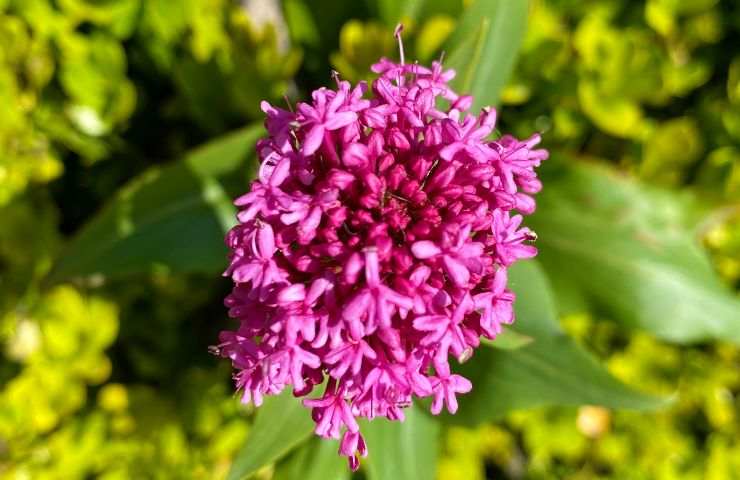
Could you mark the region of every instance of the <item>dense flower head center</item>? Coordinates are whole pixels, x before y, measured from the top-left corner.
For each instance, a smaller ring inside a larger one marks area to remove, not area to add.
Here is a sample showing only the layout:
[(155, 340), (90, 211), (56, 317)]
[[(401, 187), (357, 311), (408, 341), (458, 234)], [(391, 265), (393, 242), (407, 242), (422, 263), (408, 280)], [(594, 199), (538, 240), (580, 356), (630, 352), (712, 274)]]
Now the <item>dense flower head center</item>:
[(494, 338), (513, 318), (513, 295), (507, 288), (506, 269), (517, 260), (535, 256), (534, 233), (521, 225), (523, 215), (535, 210), (532, 195), (542, 187), (533, 170), (548, 154), (536, 147), (538, 135), (521, 142), (509, 136), (494, 138), (496, 111), (488, 107), (476, 114), (469, 112), (473, 98), (459, 95), (447, 85), (455, 74), (436, 61), (431, 68), (382, 59), (372, 67), (379, 77), (369, 86), (363, 83), (353, 86), (335, 76), (336, 89), (321, 88), (313, 92), (311, 102), (299, 103), (293, 111), (262, 103), (268, 135), (257, 144), (261, 169), (249, 192), (237, 199), (239, 224), (226, 235), (232, 261), (226, 273), (236, 284), (226, 300), (230, 315), (241, 323), (237, 331), (222, 332), (219, 352), (232, 360), (243, 399), (260, 404), (264, 395), (277, 394), (290, 384), (296, 396), (304, 396), (324, 382), (322, 397), (303, 401), (312, 410), (318, 435), (343, 439), (340, 448), (354, 470), (367, 450), (355, 418), (382, 416), (399, 421), (414, 397), (433, 396), (432, 411), (439, 414), (444, 404), (452, 414), (457, 408), (456, 394), (470, 392), (471, 382), (451, 371), (449, 357), (467, 361), (483, 337)]

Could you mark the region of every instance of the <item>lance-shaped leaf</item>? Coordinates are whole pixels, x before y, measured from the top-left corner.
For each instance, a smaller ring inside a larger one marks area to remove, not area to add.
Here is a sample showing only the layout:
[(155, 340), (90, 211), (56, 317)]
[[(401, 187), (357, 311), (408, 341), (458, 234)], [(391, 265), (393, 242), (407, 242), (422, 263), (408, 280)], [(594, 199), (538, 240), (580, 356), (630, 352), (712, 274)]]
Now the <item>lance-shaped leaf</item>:
[(266, 397), (263, 405), (259, 407), (255, 420), (245, 444), (237, 454), (228, 475), (227, 480), (244, 480), (263, 467), (271, 464), (283, 457), (309, 438), (314, 426), (309, 410), (304, 407), (299, 399), (293, 397), (292, 393), (287, 388), (283, 393), (277, 396), (270, 396)]
[(717, 338), (740, 343), (740, 298), (725, 287), (713, 270), (706, 254), (699, 245), (694, 225), (694, 203), (691, 196), (648, 186), (622, 176), (604, 167), (560, 162), (554, 157), (551, 174), (544, 179), (545, 188), (538, 199), (538, 211), (529, 221), (539, 235), (540, 260), (548, 272), (565, 307), (594, 309), (627, 326), (643, 328), (664, 339), (677, 342), (688, 342)]
[(438, 448), (439, 423), (419, 410), (415, 405), (404, 410), (406, 418), (404, 422), (390, 421), (384, 418), (377, 418), (369, 422), (362, 422), (362, 432), (366, 439), (369, 452), (368, 458), (363, 460), (369, 480), (404, 479), (435, 480)]
[(528, 0), (478, 0), (467, 8), (456, 29), (444, 47), (448, 55), (444, 65), (457, 70), (457, 76), (452, 83), (459, 93), (474, 95), (473, 112), (487, 105), (495, 105), (498, 101), (500, 93), (512, 70), (526, 30), (528, 7)]
[(349, 480), (351, 473), (346, 458), (338, 454), (338, 441), (314, 437), (302, 445), (289, 456), (277, 465), (272, 480)]
[(226, 249), (223, 243), (224, 234), (234, 222), (235, 211), (230, 197), (225, 190), (231, 182), (240, 182), (246, 189), (247, 160), (253, 155), (255, 143), (264, 130), (259, 126), (242, 130), (197, 149), (183, 159), (169, 165), (151, 168), (122, 188), (102, 210), (72, 238), (55, 265), (49, 277), (51, 282), (94, 275), (107, 277), (144, 272), (155, 266), (163, 266), (177, 272), (198, 271), (213, 272), (225, 267)]
[[(532, 340), (519, 348), (506, 350), (483, 346), (477, 350), (472, 359), (458, 368), (459, 372), (473, 382), (473, 392), (458, 397), (459, 409), (454, 416), (444, 416), (449, 422), (471, 425), (502, 417), (509, 411), (545, 405), (574, 405), (593, 404), (616, 408), (643, 410), (655, 409), (665, 404), (666, 400), (637, 392), (617, 380), (591, 355), (579, 346), (561, 330), (556, 318), (554, 302), (547, 279), (535, 261), (518, 262), (510, 271), (510, 284), (517, 296), (515, 306), (517, 319), (511, 329)], [(496, 339), (490, 344), (495, 347)]]

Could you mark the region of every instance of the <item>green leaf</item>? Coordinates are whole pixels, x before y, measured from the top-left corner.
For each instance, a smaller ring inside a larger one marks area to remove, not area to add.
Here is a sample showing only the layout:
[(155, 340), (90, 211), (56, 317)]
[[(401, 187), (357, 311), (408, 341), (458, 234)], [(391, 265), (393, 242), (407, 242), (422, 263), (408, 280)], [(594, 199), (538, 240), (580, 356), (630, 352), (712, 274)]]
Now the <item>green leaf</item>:
[(365, 461), (369, 480), (405, 479), (424, 480), (435, 480), (438, 449), (439, 422), (420, 411), (418, 407), (413, 406), (404, 411), (406, 417), (404, 422), (394, 422), (379, 417), (369, 422), (362, 422), (361, 429), (366, 440), (369, 454)]
[(188, 155), (184, 160), (195, 174), (216, 177), (228, 188), (230, 184), (230, 180), (235, 179), (239, 186), (241, 192), (246, 188), (247, 182), (252, 180), (256, 174), (255, 147), (257, 140), (266, 134), (261, 124), (251, 126), (227, 135), (193, 150)]
[(255, 421), (249, 433), (246, 443), (238, 453), (227, 476), (227, 480), (240, 480), (245, 479), (263, 467), (271, 464), (280, 459), (309, 438), (314, 426), (309, 410), (304, 407), (299, 399), (294, 398), (290, 390), (286, 389), (283, 393), (277, 396), (267, 396), (257, 412)]
[(245, 165), (253, 151), (256, 140), (262, 133), (262, 127), (250, 127), (195, 150), (181, 161), (162, 167), (151, 168), (122, 188), (97, 216), (81, 229), (68, 245), (51, 272), (49, 282), (57, 282), (72, 278), (96, 275), (111, 277), (148, 271), (154, 266), (162, 266), (178, 272), (203, 271), (212, 272), (224, 267), (226, 262), (226, 250), (223, 243), (224, 233), (233, 225), (235, 212), (230, 196), (225, 192), (223, 180), (240, 181), (241, 189), (246, 189), (246, 177), (235, 173), (241, 168), (247, 171)]
[(338, 454), (338, 441), (314, 437), (300, 447), (276, 467), (272, 480), (348, 480), (350, 476), (350, 470), (346, 458)]
[(465, 11), (457, 28), (444, 47), (449, 56), (444, 66), (457, 70), (457, 76), (452, 83), (459, 93), (473, 95), (475, 100), (473, 106), (474, 111), (488, 105), (494, 105), (498, 102), (499, 96), (514, 66), (517, 52), (521, 45), (526, 29), (528, 6), (527, 0), (478, 0)]
[(310, 8), (306, 4), (303, 0), (286, 0), (282, 3), (285, 19), (292, 39), (297, 43), (313, 46), (317, 46), (320, 41), (320, 34)]
[(562, 334), (538, 339), (529, 346), (514, 350), (482, 349), (476, 356), (476, 362), (485, 365), (487, 372), (466, 368), (461, 369), (461, 373), (473, 382), (474, 391), (465, 396), (459, 397), (459, 409), (452, 422), (474, 425), (486, 421), (500, 418), (510, 411), (547, 405), (599, 405), (617, 409), (652, 410), (668, 405), (668, 400), (653, 397), (636, 392), (614, 378), (589, 354), (578, 346), (568, 337)]
[(698, 244), (692, 217), (696, 209), (690, 196), (648, 186), (620, 176), (606, 168), (582, 164), (557, 167), (559, 159), (553, 158), (553, 174), (543, 178), (545, 189), (538, 198), (538, 211), (528, 222), (539, 235), (540, 260), (550, 275), (556, 288), (568, 301), (566, 306), (587, 305), (627, 326), (643, 328), (668, 341), (689, 342), (716, 338), (740, 343), (740, 299), (726, 288), (714, 272), (706, 254)]
[(366, 2), (371, 12), (376, 15), (389, 27), (393, 27), (399, 22), (410, 22), (410, 26), (415, 28), (418, 24), (435, 15), (449, 15), (457, 18), (463, 8), (463, 0), (407, 0), (403, 1), (393, 0), (367, 0)]
[(508, 269), (509, 288), (515, 293), (516, 297), (514, 305), (516, 314), (515, 323), (508, 328), (537, 339), (544, 337), (560, 335), (562, 331), (556, 316), (555, 300), (553, 296), (551, 287), (539, 263), (535, 260), (518, 262)]
[(505, 327), (501, 333), (493, 340), (487, 339), (485, 338), (481, 339), (481, 343), (488, 346), (504, 350), (515, 350), (523, 347), (531, 343), (534, 339), (532, 337), (516, 332), (513, 328)]
[(459, 409), (455, 416), (444, 416), (449, 422), (471, 425), (498, 418), (513, 410), (545, 405), (574, 405), (593, 404), (616, 408), (647, 410), (658, 408), (666, 404), (666, 400), (636, 392), (613, 377), (596, 359), (563, 333), (557, 321), (554, 304), (547, 279), (535, 261), (518, 262), (510, 271), (510, 285), (517, 295), (515, 306), (517, 318), (513, 330), (529, 337), (533, 340), (519, 349), (509, 350), (480, 347), (471, 360), (457, 370), (473, 382), (473, 392), (458, 397)]
[(404, 20), (415, 20), (424, 6), (425, 0), (407, 0), (402, 2), (395, 0), (373, 0), (370, 5), (377, 10), (380, 17), (387, 25), (392, 26)]

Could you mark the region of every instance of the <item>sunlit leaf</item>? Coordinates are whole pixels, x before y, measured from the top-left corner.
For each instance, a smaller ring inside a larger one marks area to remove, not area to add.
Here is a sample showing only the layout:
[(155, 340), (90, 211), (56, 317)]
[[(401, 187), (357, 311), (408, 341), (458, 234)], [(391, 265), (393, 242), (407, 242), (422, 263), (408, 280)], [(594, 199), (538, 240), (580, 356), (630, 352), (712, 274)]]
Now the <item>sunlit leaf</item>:
[(51, 282), (98, 274), (106, 277), (144, 272), (156, 265), (176, 271), (216, 271), (225, 266), (226, 251), (223, 241), (224, 234), (234, 222), (235, 211), (230, 197), (225, 193), (222, 180), (243, 178), (247, 175), (237, 173), (241, 167), (247, 170), (246, 165), (253, 151), (256, 140), (262, 133), (262, 127), (253, 127), (233, 134), (195, 150), (181, 161), (162, 167), (155, 167), (145, 172), (120, 190), (98, 215), (91, 220), (71, 241), (58, 260), (50, 276)]
[(276, 467), (272, 480), (346, 480), (350, 478), (350, 470), (346, 458), (338, 454), (338, 442), (335, 440), (323, 439), (316, 437), (302, 445)]
[(514, 329), (506, 327), (494, 340), (482, 339), (481, 343), (492, 347), (504, 350), (515, 350), (523, 347), (529, 344), (533, 341), (533, 338), (517, 332)]
[(372, 421), (362, 423), (362, 431), (367, 441), (369, 455), (367, 459), (362, 460), (366, 467), (369, 480), (403, 479), (426, 480), (434, 480), (437, 460), (438, 446), (439, 423), (419, 410), (415, 405), (404, 411), (406, 417), (403, 422), (390, 421), (384, 418), (377, 418)]
[(246, 443), (237, 454), (228, 475), (226, 480), (241, 480), (247, 478), (261, 468), (278, 460), (309, 438), (314, 425), (309, 410), (304, 407), (299, 399), (295, 398), (287, 388), (283, 393), (277, 396), (270, 396), (266, 397), (263, 405), (259, 407), (254, 424), (250, 430)]
[(589, 354), (577, 345), (567, 336), (561, 335), (538, 339), (530, 345), (519, 349), (506, 351), (487, 348), (476, 354), (476, 362), (486, 365), (487, 372), (475, 371), (469, 374), (470, 367), (463, 368), (461, 374), (468, 375), (474, 384), (474, 391), (467, 395), (459, 397), (459, 410), (451, 421), (474, 425), (487, 420), (500, 418), (511, 411), (546, 405), (599, 405), (617, 409), (652, 410), (667, 405), (667, 400), (659, 399), (638, 393), (617, 380)]
[(378, 11), (380, 18), (387, 24), (392, 26), (405, 19), (410, 20), (415, 19), (425, 4), (425, 0), (409, 0), (405, 1), (389, 0), (374, 0), (370, 2), (370, 6)]
[(286, 22), (290, 32), (292, 39), (298, 43), (314, 46), (318, 44), (320, 40), (320, 36), (317, 25), (314, 21), (311, 11), (303, 0), (285, 0), (282, 4)]
[(664, 339), (679, 342), (689, 342), (714, 338), (740, 342), (740, 299), (725, 287), (713, 270), (705, 252), (699, 246), (696, 237), (690, 196), (647, 186), (620, 176), (606, 168), (570, 162), (568, 167), (553, 168), (554, 173), (545, 178), (545, 188), (538, 199), (538, 211), (529, 221), (539, 235), (540, 259), (551, 278), (557, 292), (561, 285), (567, 286), (567, 296), (581, 295), (584, 304), (603, 312), (622, 324), (643, 328)]
[(373, 12), (377, 14), (380, 18), (387, 26), (391, 27), (395, 26), (398, 22), (409, 22), (411, 27), (415, 28), (422, 22), (427, 19), (436, 15), (446, 15), (458, 17), (466, 2), (463, 0), (407, 0), (403, 1), (393, 0), (367, 0), (368, 5)]
[(506, 350), (486, 346), (478, 349), (472, 359), (459, 368), (459, 372), (473, 381), (473, 392), (458, 397), (459, 411), (453, 416), (445, 415), (446, 420), (467, 425), (475, 425), (488, 420), (500, 418), (510, 411), (544, 405), (574, 405), (593, 404), (616, 408), (643, 410), (654, 409), (666, 404), (666, 400), (639, 393), (617, 380), (591, 355), (579, 346), (560, 329), (555, 313), (554, 303), (547, 280), (535, 261), (519, 262), (510, 269), (510, 285), (517, 295), (516, 306), (517, 319), (512, 329), (516, 332), (531, 338), (531, 342), (519, 348)]
[(528, 6), (528, 0), (477, 0), (474, 4), (467, 8), (456, 29), (444, 47), (447, 54), (446, 67), (454, 68), (458, 73), (452, 84), (460, 94), (473, 94), (475, 99), (473, 111), (487, 105), (495, 105), (498, 101), (500, 93), (511, 72), (526, 29)]

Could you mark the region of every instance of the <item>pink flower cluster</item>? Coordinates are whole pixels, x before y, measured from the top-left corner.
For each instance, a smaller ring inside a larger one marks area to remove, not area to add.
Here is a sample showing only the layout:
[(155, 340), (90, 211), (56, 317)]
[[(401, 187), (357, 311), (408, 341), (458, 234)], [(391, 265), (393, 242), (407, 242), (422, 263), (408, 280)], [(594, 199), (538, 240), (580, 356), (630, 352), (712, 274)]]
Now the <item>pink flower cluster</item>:
[(260, 405), (264, 396), (277, 394), (290, 384), (296, 397), (308, 395), (315, 386), (326, 383), (321, 397), (302, 401), (312, 409), (316, 435), (341, 439), (340, 454), (347, 456), (354, 471), (367, 450), (357, 422), (358, 417), (401, 420), (413, 397), (432, 397), (431, 412), (457, 411), (456, 395), (471, 391), (471, 381), (451, 372), (450, 355), (461, 363), (471, 357), (482, 336), (492, 339), (513, 321), (513, 294), (507, 288), (507, 267), (519, 259), (535, 256), (534, 233), (521, 225), (522, 215), (535, 211), (532, 195), (542, 188), (534, 170), (548, 153), (536, 148), (538, 135), (522, 142), (508, 135), (492, 140), (497, 112), (487, 107), (477, 115), (467, 113), (473, 98), (456, 94), (448, 84), (455, 74), (436, 61), (431, 68), (382, 59), (371, 68), (379, 75), (370, 88), (363, 82), (354, 87), (337, 79), (337, 90), (322, 88), (312, 93), (312, 102), (298, 104), (296, 113), (262, 102), (269, 136), (257, 143), (261, 166), (250, 192), (237, 199), (239, 223), (227, 235), (231, 263), (226, 273), (236, 284), (225, 302), (230, 316), (240, 322), (238, 330), (222, 332), (218, 351), (233, 362), (237, 388), (243, 391), (243, 401)]

